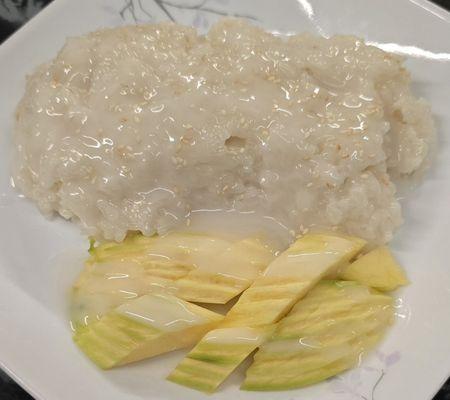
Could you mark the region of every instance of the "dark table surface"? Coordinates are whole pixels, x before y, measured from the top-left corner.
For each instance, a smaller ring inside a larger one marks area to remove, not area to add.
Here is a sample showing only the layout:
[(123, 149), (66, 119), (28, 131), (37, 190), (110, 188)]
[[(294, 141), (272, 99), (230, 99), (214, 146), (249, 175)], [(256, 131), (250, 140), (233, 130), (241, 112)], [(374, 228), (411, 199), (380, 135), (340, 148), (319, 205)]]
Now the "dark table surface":
[[(53, 0), (0, 0), (0, 43), (4, 40), (17, 29), (49, 3)], [(33, 400), (33, 398), (29, 395), (4, 373), (0, 369), (0, 400)], [(450, 400), (450, 377), (442, 388), (436, 395), (433, 400)], [(447, 0), (435, 0), (434, 2), (449, 10), (450, 6)], [(394, 399), (397, 400), (404, 400), (402, 399)]]

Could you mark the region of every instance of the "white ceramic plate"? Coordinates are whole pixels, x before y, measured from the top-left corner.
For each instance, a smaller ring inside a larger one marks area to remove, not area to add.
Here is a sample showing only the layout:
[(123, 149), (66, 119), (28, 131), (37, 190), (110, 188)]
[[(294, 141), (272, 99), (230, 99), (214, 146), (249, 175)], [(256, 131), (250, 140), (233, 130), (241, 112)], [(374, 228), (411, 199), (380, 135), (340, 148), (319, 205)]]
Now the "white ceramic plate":
[[(38, 399), (44, 400), (202, 399), (314, 399), (318, 400), (385, 399), (425, 400), (431, 398), (450, 373), (450, 245), (450, 14), (423, 0), (339, 0), (206, 0), (57, 0), (0, 47), (0, 365)], [(72, 343), (65, 312), (65, 293), (79, 267), (76, 263), (55, 262), (56, 255), (66, 249), (83, 249), (87, 243), (76, 227), (57, 219), (50, 222), (41, 216), (34, 205), (19, 197), (10, 186), (8, 166), (14, 107), (22, 94), (25, 76), (33, 67), (55, 55), (67, 36), (78, 35), (95, 29), (137, 22), (150, 22), (167, 19), (167, 12), (178, 22), (195, 25), (203, 31), (222, 14), (248, 16), (269, 30), (280, 32), (295, 32), (307, 30), (320, 34), (349, 33), (358, 35), (386, 49), (408, 55), (407, 67), (412, 70), (416, 92), (431, 102), (439, 134), (438, 155), (426, 181), (404, 202), (405, 222), (393, 243), (395, 253), (406, 268), (412, 284), (400, 294), (397, 322), (380, 348), (358, 369), (314, 387), (296, 391), (275, 393), (238, 392), (239, 372), (216, 394), (211, 398), (167, 382), (163, 378), (184, 354), (178, 352), (105, 373), (98, 370), (79, 353)]]

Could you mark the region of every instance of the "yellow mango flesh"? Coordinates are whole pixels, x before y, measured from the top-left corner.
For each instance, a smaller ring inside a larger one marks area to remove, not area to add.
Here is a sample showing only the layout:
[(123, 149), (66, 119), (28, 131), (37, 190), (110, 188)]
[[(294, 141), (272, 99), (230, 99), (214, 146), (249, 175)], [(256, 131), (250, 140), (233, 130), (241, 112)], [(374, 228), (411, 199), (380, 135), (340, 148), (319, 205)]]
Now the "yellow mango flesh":
[(388, 247), (384, 246), (377, 248), (362, 256), (342, 270), (340, 274), (341, 279), (356, 281), (382, 291), (391, 291), (396, 289), (400, 286), (407, 285), (408, 281), (404, 271), (394, 258)]
[[(98, 322), (94, 323), (75, 333), (74, 340), (80, 349), (95, 363), (101, 368), (106, 369), (130, 363), (194, 344), (207, 332), (216, 326), (223, 316), (193, 304), (188, 303), (169, 294), (151, 294), (139, 298), (120, 306), (102, 317)], [(139, 307), (135, 307), (137, 302), (140, 302)]]
[(322, 281), (302, 300), (298, 302), (289, 314), (278, 323), (272, 336), (263, 344), (255, 355), (254, 362), (247, 371), (247, 376), (241, 388), (247, 390), (259, 390), (264, 391), (293, 389), (316, 383), (352, 367), (358, 363), (361, 357), (379, 341), (393, 318), (392, 298), (358, 283), (342, 281)]
[[(319, 234), (310, 234), (302, 237), (294, 243), (268, 266), (262, 277), (258, 278), (241, 296), (237, 303), (232, 307), (218, 328), (226, 328), (241, 327), (266, 329), (281, 319), (292, 307), (295, 303), (317, 284), (320, 279), (332, 270), (336, 269), (357, 255), (366, 243), (356, 238)], [(217, 357), (208, 357), (208, 351), (203, 350), (206, 345), (204, 337), (169, 376), (169, 380), (195, 389), (210, 392), (214, 391), (248, 355), (258, 347), (259, 343), (255, 341), (246, 346), (240, 347), (232, 359), (227, 362), (226, 368), (218, 367), (222, 364)], [(217, 342), (213, 348), (209, 347), (212, 354), (225, 354), (234, 343), (231, 338), (227, 346)], [(207, 370), (217, 371), (208, 379), (204, 378)], [(200, 350), (203, 355), (202, 359), (195, 356)]]

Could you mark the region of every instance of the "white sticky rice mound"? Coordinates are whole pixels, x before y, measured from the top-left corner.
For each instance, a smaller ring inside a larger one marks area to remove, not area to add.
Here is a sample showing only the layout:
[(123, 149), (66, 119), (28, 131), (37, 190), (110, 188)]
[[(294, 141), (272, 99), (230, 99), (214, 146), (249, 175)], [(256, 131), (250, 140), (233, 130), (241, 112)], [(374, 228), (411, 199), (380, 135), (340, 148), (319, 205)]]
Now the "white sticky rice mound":
[(410, 78), (399, 57), (364, 44), (363, 40), (349, 36), (336, 36), (328, 39), (302, 34), (286, 38), (276, 37), (240, 20), (221, 20), (204, 36), (198, 35), (194, 29), (170, 23), (103, 30), (69, 40), (54, 60), (38, 68), (27, 80), (26, 91), (17, 109), (15, 135), (14, 180), (21, 191), (36, 202), (44, 214), (58, 213), (65, 218), (79, 221), (87, 233), (120, 241), (129, 230), (138, 230), (148, 235), (185, 224), (192, 211), (204, 209), (236, 210), (272, 219), (292, 232), (300, 233), (312, 228), (334, 229), (380, 243), (389, 241), (395, 228), (402, 224), (401, 210), (392, 176), (410, 176), (424, 165), (434, 130), (429, 106), (411, 93)]

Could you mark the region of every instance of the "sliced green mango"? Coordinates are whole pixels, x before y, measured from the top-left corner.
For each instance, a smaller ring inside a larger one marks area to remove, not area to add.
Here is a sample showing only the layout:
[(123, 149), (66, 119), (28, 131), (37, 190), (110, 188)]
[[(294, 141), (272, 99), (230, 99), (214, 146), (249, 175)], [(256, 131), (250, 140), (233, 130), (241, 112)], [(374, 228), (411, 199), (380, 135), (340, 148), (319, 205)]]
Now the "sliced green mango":
[(191, 268), (180, 266), (143, 265), (135, 262), (111, 260), (106, 262), (94, 263), (86, 263), (84, 269), (80, 274), (71, 291), (71, 303), (70, 312), (73, 329), (78, 330), (96, 321), (109, 311), (130, 300), (151, 292), (175, 291), (174, 282), (179, 276), (187, 274)]
[[(366, 244), (362, 240), (355, 238), (321, 234), (308, 234), (299, 239), (269, 265), (263, 275), (256, 280), (241, 296), (237, 303), (229, 311), (219, 328), (232, 328), (229, 332), (233, 332), (233, 328), (240, 327), (236, 332), (242, 329), (270, 329), (271, 325), (280, 320), (291, 308), (303, 296), (326, 274), (352, 259), (362, 248)], [(209, 392), (214, 391), (251, 352), (257, 348), (260, 342), (255, 340), (251, 345), (241, 347), (236, 346), (233, 352), (233, 358), (227, 362), (225, 367), (215, 355), (208, 358), (208, 348), (205, 336), (169, 376), (170, 380), (192, 388)], [(202, 371), (210, 367), (215, 373), (207, 378)], [(200, 350), (204, 358), (200, 361), (196, 355)], [(221, 352), (227, 347), (220, 345), (217, 350)], [(236, 340), (228, 339), (233, 348)], [(217, 329), (207, 335), (218, 335)], [(210, 354), (217, 354), (214, 347)]]
[(242, 386), (243, 390), (283, 390), (301, 387), (321, 381), (352, 367), (358, 363), (362, 355), (371, 349), (380, 340), (393, 318), (392, 298), (373, 289), (355, 282), (339, 281), (322, 281), (303, 299), (297, 303), (290, 313), (278, 323), (270, 339), (261, 345), (254, 358), (254, 362), (247, 371), (246, 379)]
[(148, 358), (160, 354), (192, 345), (207, 332), (213, 328), (222, 320), (223, 316), (193, 304), (184, 301), (169, 294), (158, 293), (143, 296), (122, 305), (106, 314), (98, 321), (81, 330), (74, 335), (74, 341), (89, 358), (101, 368), (106, 369)]
[(214, 392), (217, 388), (234, 370), (250, 354), (261, 344), (270, 333), (272, 329), (237, 327), (231, 328), (215, 329), (211, 331), (198, 343), (172, 372), (167, 379), (173, 382), (183, 385), (205, 392), (210, 393)]
[(162, 236), (154, 236), (148, 237), (138, 233), (130, 235), (121, 243), (111, 242), (102, 243), (97, 246), (91, 246), (90, 252), (91, 256), (88, 262), (101, 262), (118, 261), (133, 262), (142, 264), (171, 265), (195, 267), (198, 262), (213, 257), (231, 245), (231, 241), (224, 239), (207, 235), (179, 232), (181, 233), (172, 233)]
[(197, 269), (191, 271), (183, 277), (177, 280), (176, 284), (178, 296), (186, 300), (195, 302), (214, 303), (224, 304), (241, 293), (250, 286), (275, 257), (273, 251), (259, 240), (252, 238), (249, 238), (233, 243), (223, 251), (214, 257), (205, 260), (199, 265)]
[(223, 322), (223, 326), (246, 326), (267, 325), (276, 322), (284, 316), (298, 300), (304, 296), (323, 277), (346, 263), (357, 255), (366, 244), (362, 239), (326, 234), (307, 234), (295, 242), (269, 265), (262, 277), (258, 278), (249, 289), (244, 292), (239, 300), (229, 312)]
[(274, 257), (273, 252), (255, 237), (233, 242), (225, 239), (190, 233), (174, 233), (161, 237), (146, 237), (140, 234), (134, 234), (127, 237), (123, 243), (109, 242), (95, 246), (91, 244), (91, 256), (86, 263), (85, 267), (74, 285), (72, 292), (71, 317), (74, 330), (78, 330), (96, 321), (108, 311), (133, 298), (152, 292), (164, 290), (172, 293), (177, 290), (177, 296), (189, 301), (216, 303), (225, 303), (245, 290), (269, 263)]
[(199, 261), (211, 258), (230, 246), (231, 242), (224, 239), (188, 233), (175, 233), (162, 236), (146, 237), (139, 233), (134, 233), (127, 236), (123, 242), (106, 242), (97, 245), (91, 240), (90, 257), (86, 262), (84, 269), (73, 286), (71, 302), (71, 314), (72, 326), (75, 331), (95, 322), (107, 312), (129, 300), (148, 293), (162, 290), (171, 292), (175, 290), (175, 282), (196, 268)]
[(339, 275), (341, 279), (351, 280), (356, 281), (375, 288), (382, 291), (391, 291), (396, 289), (400, 286), (407, 285), (408, 281), (404, 271), (395, 259), (387, 246), (381, 246), (360, 257), (355, 261), (344, 268)]

